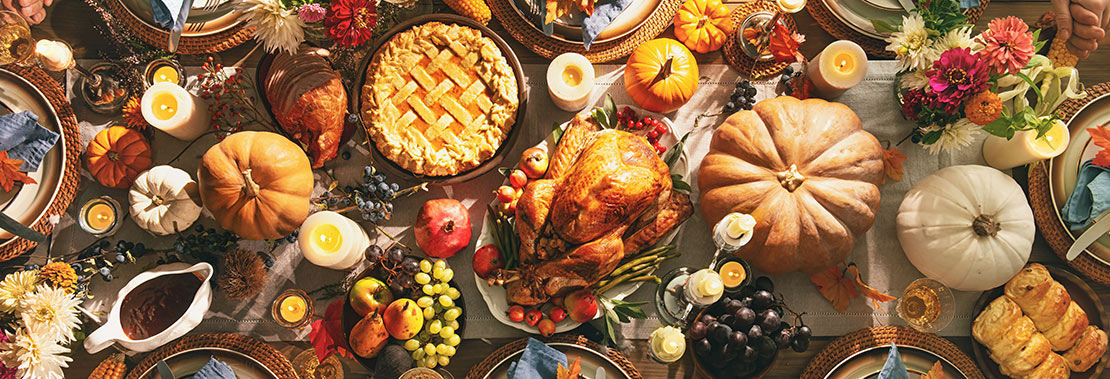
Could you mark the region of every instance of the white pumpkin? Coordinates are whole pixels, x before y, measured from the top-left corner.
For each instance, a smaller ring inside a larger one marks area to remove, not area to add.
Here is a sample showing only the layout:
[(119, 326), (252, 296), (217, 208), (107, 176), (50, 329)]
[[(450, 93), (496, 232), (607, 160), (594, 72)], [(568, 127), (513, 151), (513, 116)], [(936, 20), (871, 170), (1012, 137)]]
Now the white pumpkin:
[(185, 230), (198, 219), (202, 208), (198, 201), (199, 195), (197, 184), (187, 172), (170, 166), (163, 165), (151, 168), (138, 176), (129, 191), (130, 216), (143, 229), (158, 235), (166, 235)]
[(990, 167), (975, 165), (964, 165), (944, 168), (922, 179), (909, 190), (899, 208), (896, 221), (899, 241), (907, 257), (919, 271), (953, 289), (965, 291), (983, 291), (1003, 285), (1025, 265), (1030, 254), (1035, 232), (1033, 214), (1022, 189), (1010, 176)]

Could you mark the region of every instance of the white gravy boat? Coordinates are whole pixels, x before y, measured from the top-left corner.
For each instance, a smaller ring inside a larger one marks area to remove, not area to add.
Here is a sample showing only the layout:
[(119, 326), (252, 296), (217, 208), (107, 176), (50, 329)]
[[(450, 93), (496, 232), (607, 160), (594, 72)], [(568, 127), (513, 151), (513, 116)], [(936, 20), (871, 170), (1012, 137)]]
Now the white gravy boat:
[[(210, 264), (202, 262), (191, 266), (183, 263), (177, 263), (162, 265), (137, 275), (121, 289), (113, 305), (106, 323), (87, 336), (84, 342), (85, 348), (89, 354), (94, 354), (117, 342), (122, 346), (137, 353), (150, 351), (186, 334), (199, 324), (211, 305), (212, 297), (210, 282), (214, 270)], [(167, 328), (157, 334), (141, 340), (133, 340), (125, 334), (120, 321), (121, 314), (120, 308), (123, 301), (131, 291), (150, 280), (161, 276), (194, 272), (203, 280), (190, 305), (182, 316)]]

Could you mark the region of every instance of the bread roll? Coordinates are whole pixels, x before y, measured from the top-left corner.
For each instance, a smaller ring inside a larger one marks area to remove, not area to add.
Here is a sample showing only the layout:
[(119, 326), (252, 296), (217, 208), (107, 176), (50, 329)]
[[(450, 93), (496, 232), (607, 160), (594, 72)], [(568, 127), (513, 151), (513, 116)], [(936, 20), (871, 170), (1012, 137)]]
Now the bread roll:
[(1071, 372), (1066, 364), (1065, 359), (1056, 353), (1049, 353), (1043, 361), (1030, 373), (1023, 378), (1028, 379), (1064, 379), (1069, 378)]
[(1012, 355), (1004, 357), (991, 354), (992, 359), (999, 363), (1001, 373), (1008, 376), (1015, 377), (1023, 377), (1033, 372), (1035, 368), (1043, 362), (1049, 354), (1052, 354), (1051, 345), (1045, 337), (1041, 333), (1036, 333), (1026, 344), (1022, 346)]
[(1071, 349), (1064, 353), (1064, 357), (1068, 366), (1072, 371), (1081, 372), (1087, 371), (1093, 365), (1099, 361), (1107, 350), (1107, 333), (1094, 326), (1088, 326), (1078, 341)]
[(974, 338), (982, 344), (990, 348), (996, 345), (1005, 338), (1008, 330), (1008, 326), (1015, 324), (1023, 315), (1019, 306), (1008, 297), (1004, 296), (1000, 296), (990, 303), (976, 318), (973, 323), (972, 332)]
[(1005, 286), (1005, 294), (1016, 302), (1027, 316), (1032, 320), (1039, 330), (1043, 331), (1051, 329), (1055, 324), (1059, 322), (1072, 302), (1070, 296), (1062, 285), (1054, 280), (1043, 265), (1033, 263), (1023, 269), (1010, 280)]
[(1061, 319), (1051, 328), (1042, 332), (1053, 346), (1053, 350), (1058, 351), (1065, 351), (1072, 347), (1084, 332), (1088, 326), (1088, 319), (1086, 313), (1080, 308), (1078, 304), (1072, 301)]

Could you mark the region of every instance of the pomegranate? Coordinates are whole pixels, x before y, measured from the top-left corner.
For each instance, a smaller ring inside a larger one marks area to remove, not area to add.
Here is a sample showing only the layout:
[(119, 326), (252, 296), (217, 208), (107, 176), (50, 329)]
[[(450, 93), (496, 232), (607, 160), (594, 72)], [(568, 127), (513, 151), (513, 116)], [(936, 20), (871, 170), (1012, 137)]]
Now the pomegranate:
[(417, 216), (414, 227), (414, 233), (418, 246), (429, 256), (435, 258), (449, 258), (468, 245), (472, 234), (468, 211), (462, 203), (453, 199), (434, 199), (426, 202), (421, 208)]
[(476, 251), (472, 261), (472, 266), (475, 273), (482, 279), (486, 279), (498, 269), (503, 267), (499, 251), (494, 244), (487, 244)]

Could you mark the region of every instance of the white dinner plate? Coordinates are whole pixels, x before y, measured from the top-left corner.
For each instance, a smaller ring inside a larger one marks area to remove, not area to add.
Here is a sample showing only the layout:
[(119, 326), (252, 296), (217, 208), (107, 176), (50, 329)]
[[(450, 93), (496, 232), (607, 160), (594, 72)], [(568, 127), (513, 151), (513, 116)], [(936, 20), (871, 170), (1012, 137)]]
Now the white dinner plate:
[[(0, 114), (17, 113), (26, 110), (38, 116), (38, 122), (46, 128), (59, 134), (59, 139), (44, 157), (37, 171), (26, 173), (38, 183), (17, 185), (10, 193), (0, 188), (0, 208), (4, 214), (29, 227), (38, 223), (53, 201), (61, 185), (66, 156), (65, 151), (65, 134), (61, 129), (61, 122), (51, 104), (37, 88), (25, 79), (7, 70), (0, 69)], [(13, 235), (0, 229), (0, 247), (16, 240)]]

